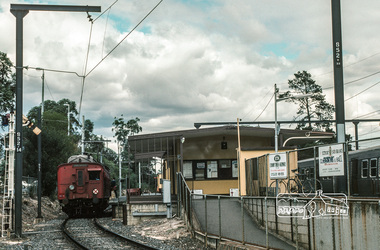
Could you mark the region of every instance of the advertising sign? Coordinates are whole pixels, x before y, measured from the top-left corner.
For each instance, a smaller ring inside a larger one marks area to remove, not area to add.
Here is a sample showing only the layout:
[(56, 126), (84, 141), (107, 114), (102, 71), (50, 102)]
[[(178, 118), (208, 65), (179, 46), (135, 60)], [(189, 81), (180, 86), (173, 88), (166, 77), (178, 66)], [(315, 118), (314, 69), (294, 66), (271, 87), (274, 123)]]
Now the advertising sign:
[(275, 153), (269, 154), (269, 167), (270, 179), (283, 179), (287, 178), (287, 156), (286, 152), (282, 153)]
[(343, 144), (336, 144), (338, 145), (334, 145), (319, 147), (319, 176), (323, 177), (332, 176), (343, 176), (344, 174), (344, 155)]

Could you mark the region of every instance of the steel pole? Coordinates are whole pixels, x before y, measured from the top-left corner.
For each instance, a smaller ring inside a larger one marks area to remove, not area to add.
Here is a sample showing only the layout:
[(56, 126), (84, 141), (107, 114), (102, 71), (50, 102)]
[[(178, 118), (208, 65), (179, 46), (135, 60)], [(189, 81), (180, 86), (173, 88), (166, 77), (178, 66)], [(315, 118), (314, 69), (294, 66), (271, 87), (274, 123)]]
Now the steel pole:
[[(42, 135), (40, 132), (38, 135), (38, 192), (37, 190), (38, 196), (38, 213), (37, 218), (42, 218), (41, 211), (41, 180), (42, 182), (41, 176), (41, 172), (42, 154)], [(41, 128), (41, 109), (42, 108), (38, 109), (38, 127)]]
[(22, 161), (23, 157), (22, 152), (22, 129), (23, 97), (23, 18), (28, 14), (29, 10), (12, 10), (11, 8), (11, 12), (16, 18), (16, 124), (15, 129), (16, 135), (15, 148), (16, 146), (15, 171), (15, 232), (16, 236), (21, 237), (22, 231)]
[[(277, 86), (275, 83), (274, 88), (274, 93), (275, 111), (275, 153), (279, 152), (278, 151), (278, 132), (277, 115)], [(275, 195), (277, 198), (278, 192), (278, 179), (276, 179)]]
[(341, 19), (340, 0), (331, 0), (332, 20), (332, 36), (333, 40), (334, 70), (335, 109), (336, 122), (337, 143), (345, 143), (345, 118), (344, 95), (343, 70), (343, 56), (341, 24)]

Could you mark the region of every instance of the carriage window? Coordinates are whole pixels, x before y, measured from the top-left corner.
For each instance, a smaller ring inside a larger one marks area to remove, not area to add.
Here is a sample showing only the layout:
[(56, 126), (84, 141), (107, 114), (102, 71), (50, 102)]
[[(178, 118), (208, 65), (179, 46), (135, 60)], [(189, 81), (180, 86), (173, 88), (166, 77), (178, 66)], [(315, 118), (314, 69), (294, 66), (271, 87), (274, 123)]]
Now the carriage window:
[(378, 159), (375, 158), (371, 159), (370, 164), (370, 177), (376, 177), (377, 171), (377, 160)]
[(364, 178), (368, 177), (368, 160), (362, 160), (361, 165), (361, 174), (362, 178)]
[(100, 180), (100, 171), (89, 171), (89, 180)]

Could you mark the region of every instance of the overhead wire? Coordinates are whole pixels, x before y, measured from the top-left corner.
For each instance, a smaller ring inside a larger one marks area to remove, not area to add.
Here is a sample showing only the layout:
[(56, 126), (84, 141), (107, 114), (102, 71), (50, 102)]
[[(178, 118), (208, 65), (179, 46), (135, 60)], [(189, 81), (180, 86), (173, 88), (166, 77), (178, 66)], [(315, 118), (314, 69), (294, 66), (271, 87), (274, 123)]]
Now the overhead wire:
[(365, 92), (375, 86), (379, 84), (380, 82), (379, 80), (378, 82), (377, 82), (374, 84), (365, 89), (354, 95), (344, 100), (347, 101)]
[(268, 91), (263, 97), (255, 106), (255, 107), (251, 109), (244, 115), (243, 115), (241, 119), (245, 119), (245, 116), (246, 118), (249, 114), (250, 116), (250, 113), (254, 111), (259, 104), (260, 106), (260, 104), (267, 96), (272, 90), (270, 88)]
[(139, 25), (155, 10), (163, 1), (164, 0), (160, 0), (160, 2), (154, 6), (152, 10), (148, 12), (148, 14), (142, 19), (140, 21), (137, 25), (135, 25), (133, 29), (124, 36), (122, 40), (108, 53), (86, 74), (86, 77), (90, 74), (106, 59), (121, 43), (135, 30), (136, 30)]
[[(136, 29), (163, 1), (164, 0), (160, 0), (148, 13), (148, 14), (144, 16), (144, 18), (140, 20), (137, 25), (135, 25), (133, 29), (129, 32), (128, 32), (126, 36), (113, 48), (87, 73), (86, 72), (88, 57), (88, 55), (89, 51), (87, 54), (86, 65), (84, 71), (84, 75), (82, 83), (82, 87), (80, 100), (79, 111), (79, 115), (80, 115), (83, 97), (84, 88), (85, 82), (85, 78), (89, 75), (106, 59), (122, 42)], [(90, 47), (91, 34), (92, 32), (92, 25), (94, 21), (91, 21), (90, 39), (89, 40), (88, 51)], [(108, 10), (107, 8), (106, 12)]]
[(256, 119), (253, 120), (256, 121), (263, 113), (267, 108), (268, 106), (271, 102), (275, 95), (274, 92), (273, 94), (268, 102), (262, 111), (256, 118)]

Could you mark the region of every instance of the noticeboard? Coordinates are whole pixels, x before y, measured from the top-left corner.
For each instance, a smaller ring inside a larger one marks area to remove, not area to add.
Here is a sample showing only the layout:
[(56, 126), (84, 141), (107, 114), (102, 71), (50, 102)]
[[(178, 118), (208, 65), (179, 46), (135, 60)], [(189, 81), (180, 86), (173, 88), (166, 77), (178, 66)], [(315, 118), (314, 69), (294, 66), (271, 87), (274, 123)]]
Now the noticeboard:
[(287, 178), (287, 156), (286, 152), (282, 152), (284, 153), (275, 153), (269, 154), (269, 167), (270, 179), (283, 179)]
[(343, 176), (344, 174), (344, 155), (343, 144), (336, 144), (338, 145), (334, 145), (319, 147), (319, 176), (321, 177), (334, 176)]

